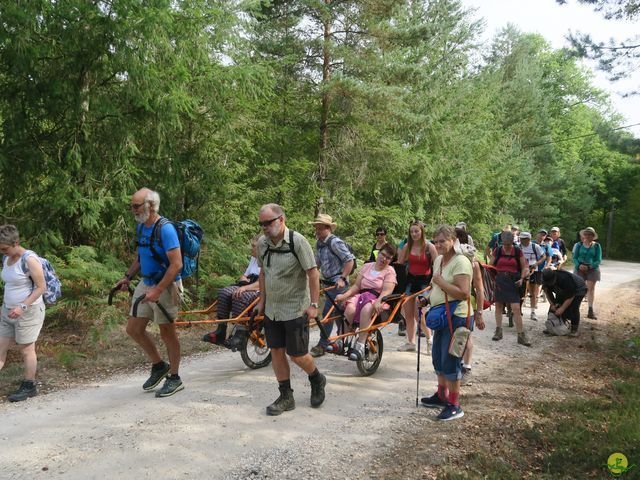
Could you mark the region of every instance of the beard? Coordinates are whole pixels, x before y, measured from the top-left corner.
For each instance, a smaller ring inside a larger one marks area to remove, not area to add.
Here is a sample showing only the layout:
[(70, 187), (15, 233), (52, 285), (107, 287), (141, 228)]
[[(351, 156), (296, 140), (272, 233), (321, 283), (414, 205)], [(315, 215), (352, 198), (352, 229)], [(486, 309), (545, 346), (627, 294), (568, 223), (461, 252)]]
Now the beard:
[(149, 206), (145, 203), (143, 211), (143, 213), (134, 215), (136, 222), (140, 223), (144, 223), (149, 219), (150, 215), (150, 211)]

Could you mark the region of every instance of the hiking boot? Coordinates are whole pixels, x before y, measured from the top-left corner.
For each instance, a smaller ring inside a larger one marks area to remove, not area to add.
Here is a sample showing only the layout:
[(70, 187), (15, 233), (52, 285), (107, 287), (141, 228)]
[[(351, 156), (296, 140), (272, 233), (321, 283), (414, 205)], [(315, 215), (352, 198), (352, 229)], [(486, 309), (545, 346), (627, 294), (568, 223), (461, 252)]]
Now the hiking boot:
[(398, 323), (398, 336), (406, 336), (406, 325), (403, 319)]
[(447, 404), (437, 418), (440, 421), (447, 421), (456, 419), (464, 416), (464, 412), (459, 405), (454, 405), (448, 402)]
[(310, 380), (311, 386), (311, 390), (310, 403), (313, 408), (317, 408), (324, 402), (325, 396), (326, 377), (323, 373), (318, 373), (317, 378)]
[(310, 353), (312, 357), (316, 358), (321, 356), (325, 354), (325, 349), (319, 344), (310, 349)]
[(415, 351), (416, 349), (416, 345), (411, 343), (408, 343), (408, 342), (401, 345), (396, 349), (399, 351), (404, 352)]
[(161, 389), (156, 392), (155, 395), (157, 397), (167, 397), (172, 395), (184, 389), (184, 386), (180, 378), (167, 377), (164, 384)]
[(232, 336), (224, 342), (224, 346), (235, 352), (238, 350), (242, 350), (245, 346), (247, 339), (249, 333), (245, 330), (237, 330), (237, 328)]
[(22, 382), (18, 390), (12, 394), (7, 397), (10, 402), (17, 402), (26, 400), (28, 398), (33, 397), (37, 395), (37, 389), (34, 381), (22, 381)]
[(502, 327), (496, 327), (495, 332), (491, 340), (498, 341), (503, 339), (503, 334)]
[(357, 361), (363, 359), (364, 357), (364, 353), (365, 347), (364, 343), (361, 343), (356, 341), (354, 346), (351, 350), (349, 354), (349, 360)]
[(274, 416), (280, 415), (285, 411), (290, 411), (295, 409), (295, 402), (292, 389), (285, 390), (280, 390), (280, 396), (270, 405), (266, 407), (266, 411), (267, 415)]
[(587, 318), (592, 319), (597, 319), (597, 317), (592, 307), (589, 307), (588, 312)]
[(533, 310), (531, 313), (530, 319), (533, 321), (538, 321), (538, 319), (535, 312)]
[(162, 362), (162, 365), (156, 368), (152, 366), (151, 373), (150, 377), (144, 382), (143, 386), (143, 390), (148, 391), (152, 390), (166, 377), (170, 370), (170, 366), (167, 362)]
[(427, 397), (421, 397), (421, 404), (426, 407), (431, 408), (442, 408), (447, 406), (447, 402), (440, 399), (437, 392), (432, 395), (433, 396)]
[(524, 331), (517, 334), (517, 343), (525, 346), (530, 347), (531, 343), (527, 335)]
[(578, 330), (578, 326), (571, 326), (570, 332), (569, 332), (568, 336), (573, 337), (575, 337), (574, 338), (579, 336)]

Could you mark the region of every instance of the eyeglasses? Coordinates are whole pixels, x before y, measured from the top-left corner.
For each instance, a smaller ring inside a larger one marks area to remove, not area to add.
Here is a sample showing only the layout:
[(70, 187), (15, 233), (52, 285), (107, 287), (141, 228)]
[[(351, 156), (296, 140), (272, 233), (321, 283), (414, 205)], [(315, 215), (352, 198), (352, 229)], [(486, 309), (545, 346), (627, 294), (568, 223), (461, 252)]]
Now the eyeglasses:
[(273, 222), (281, 218), (283, 216), (281, 215), (279, 216), (269, 220), (264, 221), (260, 221), (258, 222), (259, 226), (264, 227), (270, 226)]
[(134, 203), (130, 205), (130, 207), (132, 210), (136, 210), (141, 207), (146, 203), (144, 202), (137, 204)]
[(379, 253), (378, 257), (379, 256), (382, 259), (386, 261), (391, 261), (393, 257), (388, 255), (384, 253)]

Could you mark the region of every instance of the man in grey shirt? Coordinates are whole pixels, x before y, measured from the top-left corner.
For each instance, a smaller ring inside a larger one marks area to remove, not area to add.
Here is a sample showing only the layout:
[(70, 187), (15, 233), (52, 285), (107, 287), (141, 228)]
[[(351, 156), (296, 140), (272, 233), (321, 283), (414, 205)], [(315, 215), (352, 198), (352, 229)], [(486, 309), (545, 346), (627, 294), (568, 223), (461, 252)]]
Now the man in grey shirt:
[(266, 343), (271, 350), (273, 369), (279, 384), (280, 395), (266, 410), (268, 415), (277, 415), (296, 408), (290, 381), (290, 366), (287, 356), (308, 374), (311, 385), (311, 406), (317, 408), (323, 403), (325, 396), (326, 377), (318, 371), (308, 350), (309, 336), (309, 320), (318, 318), (319, 276), (313, 251), (309, 243), (303, 235), (288, 229), (285, 225), (285, 212), (278, 204), (266, 204), (259, 211), (259, 222), (264, 236), (259, 239), (257, 247), (258, 259), (261, 268), (259, 282), (261, 295), (257, 308), (259, 314), (264, 314)]

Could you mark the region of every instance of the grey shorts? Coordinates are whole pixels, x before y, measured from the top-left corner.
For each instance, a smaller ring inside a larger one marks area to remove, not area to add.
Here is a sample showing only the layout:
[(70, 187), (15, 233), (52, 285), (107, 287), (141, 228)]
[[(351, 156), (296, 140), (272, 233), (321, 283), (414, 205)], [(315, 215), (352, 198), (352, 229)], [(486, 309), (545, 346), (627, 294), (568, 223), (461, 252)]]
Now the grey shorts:
[[(177, 316), (182, 299), (183, 289), (181, 280), (171, 284), (160, 296), (158, 302), (164, 307), (170, 318), (168, 318), (158, 307), (155, 303), (141, 302), (138, 304), (136, 318), (147, 318), (154, 321), (157, 324), (170, 324)], [(133, 301), (128, 315), (133, 316), (133, 304), (137, 298), (146, 293), (154, 287), (146, 285), (143, 281), (140, 281), (137, 286), (134, 292)]]
[(581, 277), (586, 281), (588, 281), (597, 282), (601, 280), (601, 274), (599, 268), (595, 269), (589, 269), (589, 270), (585, 272), (578, 270), (580, 269), (575, 269), (574, 272), (577, 275)]
[(11, 310), (3, 305), (0, 317), (0, 337), (6, 337), (13, 338), (17, 344), (24, 345), (34, 343), (38, 337), (44, 322), (45, 314), (45, 306), (42, 302), (28, 307), (18, 318), (13, 319), (8, 316)]

